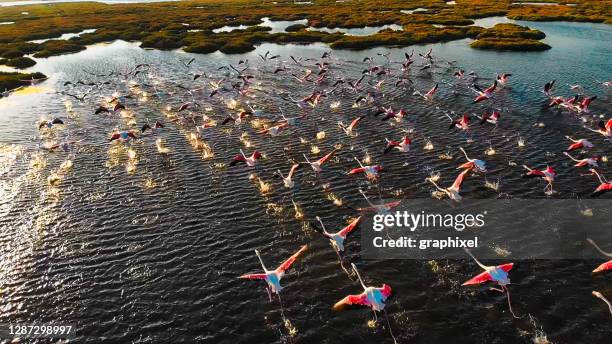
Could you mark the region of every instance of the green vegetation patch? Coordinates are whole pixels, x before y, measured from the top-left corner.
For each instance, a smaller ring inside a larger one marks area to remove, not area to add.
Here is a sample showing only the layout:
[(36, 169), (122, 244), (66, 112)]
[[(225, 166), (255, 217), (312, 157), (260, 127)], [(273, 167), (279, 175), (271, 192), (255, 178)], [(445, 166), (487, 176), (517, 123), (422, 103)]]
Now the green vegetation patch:
[(34, 57), (41, 58), (66, 54), (78, 52), (86, 49), (86, 47), (66, 40), (51, 40), (41, 44), (41, 50), (34, 54)]
[(11, 67), (22, 69), (28, 68), (33, 66), (37, 63), (32, 59), (27, 57), (16, 57), (18, 58), (9, 59), (4, 62), (5, 63), (0, 63)]
[(18, 73), (0, 72), (0, 90), (2, 91), (7, 90), (11, 90), (23, 86), (30, 85), (27, 81), (22, 80), (28, 80), (33, 78), (36, 79), (46, 78), (45, 74), (39, 73), (34, 73), (30, 74), (26, 73)]
[(544, 33), (538, 30), (532, 29), (528, 27), (514, 24), (498, 24), (493, 27), (485, 30), (476, 36), (476, 40), (469, 45), (473, 48), (484, 49), (523, 51), (540, 51), (549, 49), (552, 47), (540, 41), (546, 37)]

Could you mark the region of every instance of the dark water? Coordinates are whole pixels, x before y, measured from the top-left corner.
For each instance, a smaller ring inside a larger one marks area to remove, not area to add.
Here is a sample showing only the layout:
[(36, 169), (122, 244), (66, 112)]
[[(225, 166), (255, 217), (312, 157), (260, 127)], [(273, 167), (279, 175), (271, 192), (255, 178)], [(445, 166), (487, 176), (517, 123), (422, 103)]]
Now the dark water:
[[(384, 320), (372, 329), (367, 324), (373, 314), (364, 307), (335, 314), (330, 306), (347, 294), (360, 292), (359, 283), (340, 268), (336, 255), (325, 240), (296, 218), (291, 199), (297, 203), (308, 220), (320, 215), (330, 228), (338, 228), (356, 213), (346, 206), (363, 206), (357, 187), (363, 187), (371, 197), (430, 198), (432, 189), (425, 180), (433, 171), (441, 172), (441, 185), (453, 183), (462, 145), (473, 157), (485, 158), (490, 167), (489, 180), (500, 180), (499, 192), (486, 187), (481, 176), (466, 181), (461, 193), (468, 198), (545, 198), (542, 181), (521, 179), (522, 163), (538, 168), (550, 163), (559, 172), (553, 198), (585, 197), (598, 185), (592, 177), (582, 177), (561, 152), (569, 145), (565, 135), (587, 138), (596, 144), (592, 154), (610, 155), (610, 142), (582, 127), (609, 115), (611, 93), (595, 81), (610, 80), (612, 30), (606, 25), (562, 23), (528, 23), (546, 32), (553, 49), (542, 53), (503, 53), (471, 50), (464, 41), (430, 45), (438, 58), (457, 61), (453, 68), (441, 62), (432, 74), (412, 71), (415, 88), (424, 92), (439, 81), (441, 90), (434, 103), (425, 103), (408, 88), (393, 88), (393, 78), (386, 83), (384, 104), (407, 109), (410, 119), (395, 128), (367, 117), (358, 128), (359, 137), (349, 138), (335, 125), (339, 121), (346, 123), (367, 110), (350, 107), (356, 96), (351, 93), (326, 99), (293, 132), (273, 138), (258, 134), (250, 123), (205, 131), (203, 138), (214, 150), (214, 158), (206, 158), (188, 142), (194, 127), (169, 120), (166, 106), (175, 107), (192, 98), (173, 83), (192, 86), (188, 69), (180, 63), (196, 57), (190, 71), (205, 71), (221, 79), (218, 67), (248, 57), (258, 90), (249, 103), (265, 110), (263, 117), (278, 119), (280, 105), (288, 115), (300, 114), (296, 106), (276, 95), (280, 91), (303, 97), (314, 89), (283, 75), (272, 75), (276, 62), (262, 65), (256, 54), (269, 50), (289, 62), (289, 55), (319, 57), (326, 46), (264, 45), (244, 56), (194, 55), (177, 52), (146, 51), (126, 42), (94, 46), (81, 53), (40, 60), (36, 69), (52, 77), (42, 85), (0, 100), (2, 167), (0, 178), (0, 291), (0, 321), (77, 322), (79, 334), (75, 342), (186, 343), (356, 343), (391, 342)], [(507, 309), (505, 297), (484, 287), (459, 287), (480, 268), (470, 261), (365, 261), (360, 259), (359, 230), (347, 239), (345, 261), (355, 262), (368, 284), (390, 284), (394, 292), (386, 311), (400, 343), (531, 343), (540, 328), (553, 343), (608, 343), (612, 332), (606, 305), (591, 295), (592, 289), (612, 298), (611, 274), (594, 276), (589, 272), (602, 261), (517, 261), (511, 275), (514, 310), (523, 319), (513, 320)], [(155, 68), (142, 81), (164, 91), (178, 91), (172, 98), (127, 101), (136, 123), (159, 119), (168, 125), (158, 136), (147, 135), (130, 145), (137, 155), (136, 169), (127, 172), (127, 151), (106, 142), (114, 127), (127, 128), (130, 118), (117, 115), (93, 115), (93, 108), (114, 92), (126, 94), (130, 84), (117, 77), (82, 103), (72, 99), (74, 111), (68, 115), (60, 91), (65, 80), (103, 80), (83, 72), (129, 71), (136, 63), (150, 62)], [(284, 313), (298, 332), (291, 337), (283, 323), (278, 302), (270, 303), (262, 284), (236, 279), (240, 275), (261, 269), (253, 250), (258, 248), (268, 266), (275, 266), (305, 243), (311, 248), (283, 280)], [(511, 86), (498, 92), (493, 103), (471, 106), (472, 92), (461, 86), (452, 91), (452, 72), (458, 68), (476, 71), (484, 78), (511, 71)], [(540, 91), (543, 83), (556, 78), (558, 95), (571, 96), (568, 84), (581, 84), (589, 95), (598, 95), (585, 122), (571, 114), (546, 109), (547, 101)], [(298, 173), (293, 193), (271, 174), (291, 167), (287, 157), (300, 161), (316, 145), (323, 155), (341, 143), (342, 149), (319, 179), (307, 167)], [(490, 127), (475, 127), (470, 144), (462, 134), (448, 132), (445, 111), (482, 113), (491, 106), (503, 109), (501, 125), (493, 132)], [(359, 52), (333, 51), (331, 75), (359, 77), (364, 57), (390, 51), (392, 61), (401, 61), (405, 49), (378, 49)], [(351, 158), (367, 156), (387, 169), (376, 185), (343, 173), (356, 165)], [(404, 134), (399, 128), (415, 130), (411, 153), (382, 156), (384, 137), (395, 140)], [(194, 96), (205, 105), (195, 113), (200, 124), (202, 112), (218, 120), (233, 112), (219, 98), (209, 100), (208, 91)], [(254, 147), (267, 155), (256, 169), (223, 166), (242, 148), (250, 153)], [(65, 118), (65, 128), (40, 135), (35, 124), (42, 116)], [(84, 140), (72, 154), (43, 150), (46, 141)], [(264, 194), (249, 175), (255, 173), (272, 188)], [(154, 143), (162, 136), (171, 153), (160, 155)], [(55, 172), (64, 175), (57, 185), (49, 187), (47, 178)], [(67, 158), (74, 164), (69, 172), (56, 172)], [(249, 132), (251, 149), (240, 141), (241, 132)], [(341, 100), (339, 111), (329, 109), (332, 100)], [(452, 153), (454, 161), (440, 160), (439, 154)], [(327, 138), (318, 142), (314, 133), (324, 130)], [(435, 145), (432, 151), (423, 150), (427, 138)], [(523, 149), (517, 146), (519, 136), (527, 142)], [(303, 70), (286, 62), (294, 74)], [(248, 99), (234, 97), (242, 108)], [(416, 51), (426, 51), (430, 46), (415, 46)], [(334, 197), (342, 200), (342, 206), (333, 205)], [(497, 154), (483, 155), (492, 146)], [(611, 177), (604, 162), (603, 173)]]

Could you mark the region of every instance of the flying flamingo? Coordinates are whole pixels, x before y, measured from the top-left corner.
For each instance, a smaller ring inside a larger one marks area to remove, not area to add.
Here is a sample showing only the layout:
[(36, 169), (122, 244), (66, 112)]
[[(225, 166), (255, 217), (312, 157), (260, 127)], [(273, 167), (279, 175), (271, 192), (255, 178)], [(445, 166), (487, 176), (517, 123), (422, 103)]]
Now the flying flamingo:
[(462, 196), (459, 194), (461, 186), (463, 182), (465, 177), (470, 170), (466, 169), (459, 174), (451, 186), (447, 188), (442, 188), (438, 186), (436, 182), (431, 179), (428, 179), (438, 190), (442, 192), (446, 195), (452, 200), (458, 202), (462, 200)]
[(598, 96), (594, 96), (590, 97), (587, 97), (582, 100), (577, 106), (577, 107), (580, 112), (584, 112), (587, 113), (589, 112), (588, 108), (592, 101), (596, 99), (597, 97)]
[(332, 157), (336, 150), (334, 150), (329, 153), (321, 158), (313, 162), (310, 162), (306, 155), (304, 153), (303, 155), (306, 160), (306, 161), (316, 173), (318, 173), (322, 172), (322, 165), (326, 162)]
[(593, 129), (587, 127), (588, 130), (598, 133), (608, 138), (612, 138), (612, 119), (610, 119), (606, 122), (602, 121), (598, 122), (598, 128), (597, 130)]
[(412, 94), (414, 95), (418, 95), (424, 98), (425, 100), (430, 101), (432, 100), (434, 96), (438, 89), (438, 83), (436, 83), (427, 93), (423, 94), (417, 90)]
[(591, 158), (579, 159), (574, 158), (573, 156), (566, 152), (563, 153), (570, 158), (572, 160), (576, 162), (577, 163), (573, 165), (576, 167), (593, 167), (597, 168), (599, 167), (598, 162), (601, 158), (597, 156)]
[(387, 141), (387, 145), (384, 151), (384, 155), (385, 154), (389, 152), (394, 148), (395, 148), (399, 151), (404, 153), (409, 151), (411, 143), (411, 140), (407, 137), (409, 136), (404, 136), (401, 141), (391, 141), (387, 139), (384, 139)]
[(360, 166), (359, 168), (355, 168), (350, 170), (347, 174), (352, 175), (360, 173), (365, 173), (367, 179), (371, 180), (375, 180), (379, 177), (379, 173), (384, 169), (381, 165), (371, 165), (365, 166), (361, 163), (359, 159), (355, 157), (354, 159), (357, 161)]
[(556, 80), (551, 80), (553, 81), (548, 82), (544, 85), (543, 92), (546, 96), (551, 96), (554, 85)]
[(479, 173), (487, 173), (486, 164), (484, 161), (477, 159), (470, 159), (467, 154), (465, 150), (461, 147), (459, 149), (461, 150), (468, 161), (468, 162), (465, 163), (456, 168), (459, 169), (465, 169), (472, 170)]
[(598, 196), (606, 192), (611, 191), (612, 191), (612, 183), (608, 181), (594, 169), (590, 169), (590, 172), (597, 176), (600, 182), (600, 184), (593, 193), (592, 195), (594, 196)]
[(453, 129), (455, 127), (462, 130), (467, 130), (469, 129), (470, 121), (471, 119), (469, 115), (465, 114), (461, 117), (457, 119), (453, 119), (450, 115), (446, 114), (446, 115), (451, 121), (451, 125), (450, 123), (449, 129)]
[(127, 130), (125, 131), (116, 131), (114, 132), (109, 140), (111, 142), (116, 140), (120, 140), (122, 142), (126, 142), (130, 140), (131, 139), (137, 139), (136, 135), (131, 131)]
[(287, 188), (292, 188), (295, 184), (292, 178), (295, 173), (299, 167), (301, 165), (297, 164), (293, 164), (287, 176), (283, 176), (281, 171), (277, 170), (278, 175), (283, 179), (284, 186)]
[(481, 119), (480, 124), (489, 123), (495, 125), (497, 125), (501, 115), (499, 111), (493, 111), (493, 112), (489, 114), (485, 113), (482, 117), (475, 116)]
[(288, 127), (288, 123), (284, 122), (285, 123), (278, 124), (262, 130), (258, 132), (261, 134), (269, 134), (269, 135), (274, 137), (280, 135), (282, 129), (286, 128)]
[(360, 221), (361, 215), (355, 219), (349, 224), (339, 231), (334, 233), (328, 233), (321, 219), (317, 215), (316, 219), (320, 222), (321, 228), (319, 229), (315, 227), (315, 229), (319, 230), (323, 235), (329, 239), (332, 246), (339, 256), (344, 250), (344, 243), (349, 233), (353, 231), (357, 226)]
[(519, 318), (514, 313), (512, 309), (509, 290), (507, 286), (510, 282), (508, 273), (513, 267), (513, 263), (508, 263), (496, 266), (487, 266), (483, 264), (467, 249), (464, 249), (474, 260), (485, 271), (462, 284), (463, 286), (479, 284), (491, 281), (496, 282), (502, 289), (491, 288), (489, 289), (507, 293), (509, 309), (514, 318)]
[(371, 207), (365, 208), (358, 208), (357, 211), (372, 211), (382, 215), (389, 214), (392, 209), (393, 208), (398, 206), (401, 202), (402, 201), (395, 201), (387, 203), (379, 204), (377, 205), (372, 203), (362, 189), (359, 189), (359, 191), (365, 199), (368, 204)]
[(53, 128), (52, 127), (57, 124), (62, 125), (65, 123), (60, 119), (58, 118), (54, 118), (53, 120), (47, 120), (40, 123), (38, 127), (40, 131), (43, 127), (49, 128)]
[(497, 80), (495, 80), (494, 83), (483, 91), (477, 85), (473, 85), (476, 90), (478, 94), (478, 96), (474, 99), (473, 103), (478, 103), (485, 100), (490, 99), (497, 86)]
[(591, 142), (586, 139), (580, 139), (576, 140), (568, 136), (566, 136), (567, 139), (573, 142), (568, 148), (566, 151), (567, 152), (573, 151), (579, 149), (590, 149), (594, 146)]
[(505, 86), (506, 85), (508, 81), (510, 76), (512, 76), (513, 75), (508, 73), (504, 73), (500, 75), (499, 74), (496, 78), (496, 80), (501, 86)]
[(382, 121), (386, 121), (393, 118), (394, 119), (398, 122), (400, 122), (405, 116), (406, 118), (407, 112), (402, 108), (397, 112), (392, 112), (394, 111), (388, 112), (386, 112), (386, 114), (382, 119)]
[[(594, 270), (593, 271), (594, 273), (601, 272), (609, 270), (612, 270), (612, 260), (609, 261), (604, 263), (599, 266)], [(606, 252), (601, 249), (592, 239), (588, 238), (587, 237), (587, 241), (596, 248), (596, 250), (600, 252), (603, 255), (607, 257), (612, 258), (612, 253)]]
[(254, 167), (257, 163), (257, 160), (263, 156), (259, 151), (254, 151), (251, 156), (247, 157), (242, 150), (241, 148), (240, 150), (240, 154), (234, 157), (231, 163), (228, 165), (233, 166), (239, 163), (246, 163), (246, 165), (250, 167)]
[(391, 288), (388, 284), (383, 284), (382, 287), (376, 287), (366, 286), (361, 277), (354, 263), (350, 263), (357, 276), (364, 290), (361, 294), (355, 295), (349, 295), (334, 304), (333, 309), (337, 311), (343, 309), (349, 305), (361, 305), (370, 307), (374, 313), (376, 319), (376, 311), (383, 311), (385, 313), (391, 336), (396, 344), (396, 340), (391, 329), (390, 324), (386, 312), (384, 309), (386, 305), (385, 301), (388, 299), (392, 292)]
[(268, 270), (265, 266), (258, 250), (254, 250), (259, 260), (264, 271), (264, 273), (252, 274), (246, 274), (239, 277), (239, 278), (244, 279), (259, 279), (264, 280), (267, 284), (266, 289), (267, 289), (269, 298), (271, 303), (271, 296), (273, 293), (277, 295), (280, 301), (280, 294), (279, 294), (282, 289), (280, 282), (285, 273), (291, 266), (299, 256), (307, 250), (308, 246), (304, 245), (295, 253), (288, 259), (282, 263), (279, 267), (274, 270)]
[(363, 115), (352, 120), (349, 126), (345, 126), (342, 122), (338, 122), (338, 125), (348, 136), (353, 137), (357, 136), (357, 133), (353, 131), (355, 128), (360, 122), (364, 117)]
[(535, 176), (539, 176), (546, 181), (547, 181), (547, 185), (544, 190), (549, 192), (553, 192), (553, 188), (552, 184), (556, 176), (556, 173), (552, 167), (548, 166), (543, 170), (538, 170), (532, 169), (525, 165), (522, 166), (529, 171), (524, 175), (527, 177)]

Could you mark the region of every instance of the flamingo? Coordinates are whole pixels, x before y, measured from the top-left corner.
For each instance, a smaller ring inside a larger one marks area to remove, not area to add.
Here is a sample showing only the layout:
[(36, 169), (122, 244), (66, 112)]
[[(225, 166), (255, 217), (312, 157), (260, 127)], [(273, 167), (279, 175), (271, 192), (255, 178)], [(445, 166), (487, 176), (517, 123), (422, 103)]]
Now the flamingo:
[(232, 161), (232, 162), (228, 165), (233, 166), (239, 163), (245, 163), (249, 167), (253, 167), (257, 164), (257, 160), (263, 156), (259, 151), (254, 151), (251, 156), (247, 157), (242, 150), (241, 148), (240, 150), (240, 154), (235, 156)]
[(493, 112), (489, 114), (485, 113), (482, 117), (478, 117), (481, 119), (480, 124), (489, 123), (495, 125), (497, 125), (501, 115), (499, 111), (493, 111)]
[(261, 134), (269, 134), (269, 135), (274, 137), (280, 135), (282, 129), (289, 127), (287, 123), (281, 123), (262, 130), (258, 132)]
[(469, 161), (465, 163), (456, 168), (459, 169), (465, 169), (472, 170), (479, 173), (487, 173), (486, 164), (484, 161), (477, 159), (470, 159), (465, 151), (462, 147), (458, 148), (462, 151), (465, 157), (465, 158)]
[(127, 130), (123, 131), (116, 131), (114, 132), (109, 140), (111, 142), (115, 140), (120, 140), (121, 142), (125, 142), (130, 140), (131, 139), (137, 139), (136, 135), (131, 131)]
[(487, 266), (483, 264), (467, 249), (465, 250), (484, 271), (471, 279), (463, 283), (462, 286), (472, 285), (484, 283), (490, 281), (496, 282), (502, 289), (490, 288), (493, 290), (499, 291), (507, 294), (509, 309), (514, 318), (519, 318), (514, 313), (512, 309), (509, 290), (507, 286), (510, 284), (510, 281), (508, 273), (513, 267), (513, 262), (495, 266)]
[(389, 152), (394, 148), (395, 148), (400, 152), (409, 152), (411, 141), (408, 137), (409, 136), (404, 136), (401, 141), (391, 141), (385, 138), (386, 142), (387, 140), (387, 145), (384, 151), (384, 155), (385, 154)]
[(446, 115), (451, 121), (451, 125), (450, 123), (449, 129), (453, 129), (455, 127), (462, 130), (468, 130), (469, 128), (470, 123), (471, 119), (469, 115), (465, 114), (461, 117), (457, 119), (453, 119), (450, 115), (446, 114)]
[(527, 177), (535, 176), (539, 176), (543, 178), (548, 183), (546, 187), (545, 186), (545, 191), (553, 192), (552, 191), (552, 184), (557, 174), (556, 173), (552, 167), (548, 166), (543, 170), (538, 170), (532, 169), (525, 165), (522, 166), (529, 171), (524, 175)]
[(365, 173), (367, 179), (374, 180), (375, 180), (379, 177), (379, 173), (384, 169), (383, 166), (379, 165), (371, 165), (365, 166), (361, 163), (359, 159), (355, 157), (354, 159), (357, 161), (360, 166), (359, 168), (355, 168), (350, 170), (347, 174), (352, 175), (360, 173)]
[(483, 91), (476, 85), (474, 85), (474, 87), (478, 93), (478, 96), (474, 99), (473, 103), (478, 103), (482, 101), (486, 100), (492, 97), (492, 95), (495, 90), (497, 86), (497, 80), (495, 80), (494, 83)]
[(64, 123), (61, 119), (57, 118), (54, 118), (54, 119), (41, 122), (38, 127), (39, 130), (45, 127), (50, 129), (51, 128), (56, 124), (63, 125)]
[(513, 75), (508, 73), (504, 73), (500, 75), (499, 74), (496, 78), (496, 80), (501, 86), (505, 86), (509, 80), (509, 77)]
[(556, 80), (551, 80), (553, 81), (548, 82), (544, 85), (543, 92), (546, 96), (550, 96), (552, 93), (553, 88)]
[(576, 167), (593, 167), (597, 168), (599, 167), (598, 162), (601, 158), (597, 156), (591, 158), (579, 159), (574, 158), (574, 157), (567, 152), (563, 153), (567, 156), (572, 160), (576, 162), (577, 163), (573, 165)]
[(357, 134), (354, 130), (355, 128), (360, 122), (364, 117), (363, 115), (352, 120), (349, 126), (345, 126), (342, 122), (338, 122), (338, 126), (349, 136), (355, 137)]
[(359, 191), (365, 199), (367, 203), (368, 203), (370, 207), (364, 208), (358, 208), (357, 210), (361, 212), (364, 211), (373, 211), (379, 214), (385, 215), (390, 213), (390, 212), (393, 208), (398, 206), (401, 202), (402, 201), (395, 201), (387, 203), (379, 204), (377, 205), (372, 203), (362, 189), (359, 189)]
[(590, 149), (594, 147), (594, 146), (591, 142), (586, 139), (580, 139), (576, 140), (568, 136), (566, 136), (567, 139), (573, 142), (568, 148), (566, 151), (567, 152), (573, 151), (579, 149)]
[[(347, 305), (361, 305), (370, 307), (374, 313), (376, 318), (376, 311), (383, 311), (386, 305), (385, 301), (390, 297), (392, 290), (390, 286), (384, 283), (381, 287), (366, 286), (359, 273), (354, 263), (351, 263), (351, 266), (355, 272), (364, 291), (360, 294), (356, 295), (349, 295), (334, 304), (333, 309), (336, 311), (344, 309)], [(385, 311), (385, 314), (391, 335), (395, 343), (397, 343), (390, 326), (388, 318)]]
[(278, 175), (283, 179), (284, 186), (287, 188), (293, 188), (295, 184), (292, 178), (295, 173), (299, 167), (301, 165), (297, 164), (293, 164), (289, 172), (286, 177), (281, 174), (283, 173), (279, 170), (277, 170)]
[(598, 96), (593, 96), (591, 97), (585, 97), (577, 106), (580, 112), (588, 113), (589, 111), (589, 109), (588, 108), (592, 101), (593, 101), (598, 98), (596, 97)]
[(353, 231), (356, 228), (360, 221), (362, 216), (360, 216), (353, 220), (349, 224), (339, 231), (334, 233), (328, 233), (320, 217), (316, 217), (322, 227), (320, 229), (316, 227), (314, 228), (322, 233), (325, 237), (329, 239), (332, 246), (339, 256), (344, 250), (344, 243), (349, 233)]
[(388, 112), (387, 111), (385, 117), (382, 118), (382, 121), (386, 121), (392, 118), (393, 118), (398, 122), (400, 122), (407, 114), (407, 113), (403, 108), (396, 112), (392, 112), (394, 111)]
[(321, 158), (313, 162), (310, 162), (306, 155), (304, 153), (303, 155), (306, 160), (306, 161), (316, 173), (318, 173), (322, 172), (322, 165), (326, 162), (332, 157), (336, 150), (334, 150), (329, 153)]
[(466, 169), (459, 174), (451, 186), (447, 188), (442, 188), (434, 181), (430, 178), (428, 179), (438, 190), (442, 192), (446, 195), (452, 200), (458, 202), (462, 200), (462, 196), (459, 194), (461, 186), (467, 174), (470, 170)]
[(423, 97), (427, 100), (432, 100), (434, 96), (438, 89), (438, 83), (436, 83), (435, 86), (430, 89)]
[(151, 130), (153, 132), (158, 129), (163, 128), (164, 128), (164, 126), (160, 121), (156, 121), (152, 127), (149, 123), (144, 124), (141, 129), (142, 134), (143, 133), (147, 130)]
[(612, 119), (609, 119), (605, 124), (603, 120), (598, 122), (598, 128), (597, 130), (593, 129), (587, 127), (588, 130), (598, 133), (608, 138), (612, 138)]
[[(602, 271), (612, 270), (612, 260), (609, 261), (604, 263), (600, 265), (594, 270), (593, 269), (593, 273), (604, 272)], [(606, 252), (601, 249), (592, 239), (588, 238), (587, 239), (588, 242), (595, 247), (595, 249), (603, 255), (609, 258), (612, 258), (612, 253)]]
[(592, 195), (596, 197), (606, 192), (611, 191), (612, 191), (612, 183), (608, 181), (594, 169), (590, 169), (590, 172), (597, 176), (599, 181), (600, 181), (600, 185), (596, 188)]
[(265, 266), (258, 250), (254, 250), (259, 260), (264, 271), (264, 273), (252, 274), (246, 274), (238, 277), (244, 279), (259, 279), (264, 280), (267, 284), (266, 288), (268, 292), (268, 295), (271, 302), (271, 294), (275, 294), (279, 296), (280, 300), (280, 291), (283, 289), (280, 284), (280, 281), (286, 272), (300, 255), (304, 253), (308, 249), (308, 245), (304, 245), (295, 253), (278, 267), (274, 270), (268, 270)]

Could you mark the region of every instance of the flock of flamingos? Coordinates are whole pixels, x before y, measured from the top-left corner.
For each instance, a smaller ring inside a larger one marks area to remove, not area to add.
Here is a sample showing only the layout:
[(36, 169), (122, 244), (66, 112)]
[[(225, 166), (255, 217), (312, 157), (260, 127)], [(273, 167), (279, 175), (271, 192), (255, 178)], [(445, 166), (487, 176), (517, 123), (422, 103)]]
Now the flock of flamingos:
[[(260, 54), (257, 69), (247, 59), (207, 72), (197, 71), (193, 63), (195, 59), (180, 62), (185, 71), (181, 84), (174, 81), (156, 79), (154, 65), (141, 63), (126, 72), (86, 73), (96, 80), (120, 79), (125, 91), (95, 98), (92, 112), (100, 116), (118, 116), (138, 105), (138, 99), (144, 97), (156, 99), (169, 118), (177, 124), (195, 131), (191, 138), (197, 145), (210, 149), (205, 142), (208, 132), (218, 127), (233, 125), (238, 126), (251, 120), (267, 118), (269, 122), (257, 133), (271, 137), (283, 135), (306, 121), (315, 121), (310, 112), (327, 102), (332, 111), (340, 107), (336, 95), (341, 94), (353, 100), (352, 108), (362, 109), (363, 115), (354, 118), (348, 125), (338, 122), (338, 127), (350, 138), (356, 136), (359, 127), (365, 120), (384, 125), (388, 123), (400, 124), (410, 116), (404, 108), (394, 108), (386, 102), (384, 88), (404, 87), (412, 97), (433, 104), (441, 87), (457, 88), (455, 84), (438, 82), (428, 90), (418, 90), (410, 78), (411, 73), (427, 73), (444, 64), (451, 74), (448, 78), (464, 84), (473, 94), (473, 103), (490, 103), (498, 91), (512, 83), (512, 73), (498, 74), (482, 88), (477, 84), (481, 79), (476, 72), (467, 72), (454, 66), (454, 62), (436, 58), (431, 50), (417, 55), (405, 53), (402, 61), (392, 61), (387, 53), (363, 59), (362, 73), (354, 78), (341, 74), (330, 51), (317, 58), (310, 58), (290, 56), (285, 62), (280, 55)], [(583, 128), (602, 135), (602, 141), (594, 143), (585, 138), (568, 137), (568, 147), (563, 153), (586, 175), (592, 175), (598, 183), (593, 186), (593, 197), (612, 190), (612, 183), (605, 178), (600, 167), (602, 157), (589, 155), (589, 149), (612, 139), (612, 119), (601, 118)], [(295, 92), (277, 92), (283, 99), (296, 107), (285, 111), (299, 114), (291, 118), (280, 108), (280, 113), (272, 114), (252, 104), (260, 92), (257, 79), (261, 74), (272, 74), (294, 82), (294, 86), (308, 89), (308, 94), (297, 97)], [(554, 80), (542, 85), (542, 97), (549, 98), (549, 107), (580, 118), (589, 113), (589, 106), (598, 99), (594, 96), (585, 96), (581, 85), (569, 85), (570, 90), (580, 94), (566, 98), (555, 94), (558, 87)], [(389, 285), (373, 286), (365, 283), (354, 264), (352, 268), (362, 287), (362, 292), (341, 298), (332, 308), (338, 310), (350, 305), (368, 306), (374, 313), (383, 312), (393, 289)], [(280, 282), (292, 265), (307, 249), (306, 244), (274, 269), (267, 269), (259, 251), (255, 250), (263, 271), (238, 276), (243, 279), (264, 281), (271, 301), (273, 294), (277, 296), (282, 309)], [(465, 150), (459, 147), (466, 160), (456, 168), (460, 171), (451, 186), (441, 187), (433, 177), (429, 181), (441, 197), (447, 196), (453, 203), (462, 201), (461, 187), (466, 178), (487, 173), (487, 161), (470, 158)], [(493, 130), (504, 118), (503, 111), (495, 109), (481, 115), (446, 113), (448, 129), (468, 137), (472, 126), (490, 126)], [(483, 271), (463, 284), (467, 286), (490, 282), (500, 285), (498, 291), (507, 294), (508, 305), (513, 316), (509, 291), (511, 263), (492, 266), (485, 265), (466, 250)], [(168, 128), (161, 119), (136, 126), (134, 122), (114, 130), (109, 137), (111, 144), (127, 144), (143, 135), (161, 135)], [(316, 159), (303, 155), (304, 161), (290, 163), (287, 174), (278, 170), (273, 173), (282, 179), (284, 188), (294, 189), (296, 173), (301, 167), (310, 167), (317, 176), (324, 174), (331, 158), (341, 153), (335, 149)], [(346, 238), (359, 224), (361, 215), (336, 232), (328, 231), (320, 218), (312, 226), (328, 240), (336, 253), (341, 258)], [(101, 90), (111, 82), (64, 81), (62, 94), (81, 103), (92, 97), (93, 90)], [(383, 166), (354, 158), (355, 166), (346, 173), (350, 175), (363, 175), (369, 182), (375, 182), (385, 170)], [(526, 177), (541, 178), (545, 184), (545, 192), (551, 195), (557, 173), (552, 166), (524, 167)], [(256, 167), (266, 155), (256, 150), (248, 154), (238, 148), (228, 166)], [(379, 147), (386, 154), (410, 154), (412, 138), (408, 130), (405, 136), (386, 141), (386, 147)], [(228, 99), (240, 99), (246, 107), (231, 106), (226, 115), (217, 118), (205, 114), (203, 102), (226, 104)], [(359, 210), (381, 213), (388, 213), (401, 202), (375, 204), (363, 193), (370, 207)], [(65, 125), (66, 119), (51, 118), (39, 121), (39, 130), (48, 130)], [(49, 150), (61, 149), (67, 152), (81, 141), (67, 139), (47, 146)], [(612, 270), (612, 259), (595, 268), (596, 273)], [(160, 153), (168, 152), (161, 138), (155, 142)], [(593, 295), (604, 301), (612, 311), (612, 305), (601, 293), (594, 291)], [(612, 253), (606, 252), (589, 239), (590, 243), (603, 255), (610, 258)], [(597, 82), (605, 89), (610, 89), (612, 82)], [(387, 318), (391, 336), (395, 339)]]

